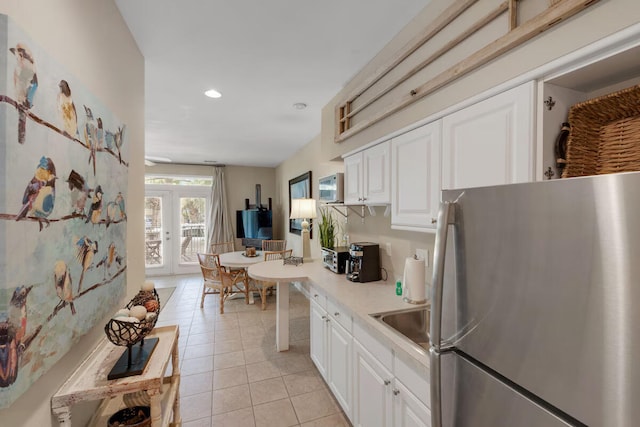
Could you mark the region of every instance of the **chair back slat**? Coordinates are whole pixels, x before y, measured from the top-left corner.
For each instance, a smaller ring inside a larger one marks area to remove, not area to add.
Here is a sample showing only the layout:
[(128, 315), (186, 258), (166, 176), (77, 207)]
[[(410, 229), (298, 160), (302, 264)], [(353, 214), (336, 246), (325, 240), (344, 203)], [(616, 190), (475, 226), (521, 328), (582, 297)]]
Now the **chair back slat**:
[(292, 249), (288, 249), (290, 250), (274, 251), (265, 251), (263, 252), (265, 261), (281, 259), (287, 258), (291, 256), (292, 254)]
[(286, 240), (263, 240), (262, 243), (262, 250), (265, 251), (282, 251), (286, 250)]

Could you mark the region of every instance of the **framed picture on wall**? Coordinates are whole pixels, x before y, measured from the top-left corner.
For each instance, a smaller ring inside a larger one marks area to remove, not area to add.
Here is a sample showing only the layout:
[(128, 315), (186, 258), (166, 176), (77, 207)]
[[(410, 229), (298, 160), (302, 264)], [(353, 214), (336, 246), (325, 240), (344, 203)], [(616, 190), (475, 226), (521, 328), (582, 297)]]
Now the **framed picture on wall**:
[[(290, 180), (289, 181), (289, 217), (291, 213), (292, 202), (291, 204), (292, 199), (307, 198), (312, 198), (311, 187), (311, 170)], [(302, 230), (302, 219), (289, 219), (289, 232), (300, 235)], [(312, 228), (310, 227), (309, 237), (312, 238)]]

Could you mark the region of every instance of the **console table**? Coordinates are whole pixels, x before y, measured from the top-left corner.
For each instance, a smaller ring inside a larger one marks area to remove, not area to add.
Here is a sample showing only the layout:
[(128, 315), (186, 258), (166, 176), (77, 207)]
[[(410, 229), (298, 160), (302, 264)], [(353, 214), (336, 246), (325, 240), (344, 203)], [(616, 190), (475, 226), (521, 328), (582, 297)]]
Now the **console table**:
[[(126, 348), (113, 345), (105, 336), (98, 345), (54, 395), (51, 399), (52, 411), (56, 416), (61, 427), (71, 427), (71, 406), (77, 403), (102, 399), (102, 403), (90, 421), (89, 426), (107, 426), (108, 417), (126, 406), (123, 399), (125, 394), (143, 391), (147, 393), (150, 399), (152, 427), (181, 426), (179, 399), (179, 385), (180, 381), (178, 347), (179, 328), (176, 324), (155, 328), (147, 338), (155, 337), (159, 338), (157, 346), (152, 354), (147, 366), (142, 374), (108, 381), (107, 376), (113, 366)], [(172, 363), (171, 376), (164, 377), (170, 358)]]

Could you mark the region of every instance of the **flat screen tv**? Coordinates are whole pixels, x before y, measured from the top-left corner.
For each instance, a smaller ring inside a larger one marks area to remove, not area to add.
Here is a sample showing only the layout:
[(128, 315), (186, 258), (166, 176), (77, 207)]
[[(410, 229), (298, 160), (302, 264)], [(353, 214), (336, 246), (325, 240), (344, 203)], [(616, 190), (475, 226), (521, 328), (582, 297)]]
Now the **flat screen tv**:
[(240, 210), (236, 211), (236, 238), (257, 239), (264, 239), (262, 240), (272, 239), (272, 211), (264, 209), (251, 209), (247, 210)]

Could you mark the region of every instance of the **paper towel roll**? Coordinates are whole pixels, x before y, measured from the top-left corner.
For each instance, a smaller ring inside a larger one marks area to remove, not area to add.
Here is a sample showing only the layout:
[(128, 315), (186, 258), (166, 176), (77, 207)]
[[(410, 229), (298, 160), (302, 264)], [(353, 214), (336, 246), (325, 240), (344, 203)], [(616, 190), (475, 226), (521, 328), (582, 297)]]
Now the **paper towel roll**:
[(426, 302), (425, 293), (426, 293), (425, 272), (425, 261), (422, 259), (416, 259), (412, 257), (410, 258), (406, 258), (405, 263), (403, 282), (405, 291), (404, 299), (408, 302), (417, 304)]

